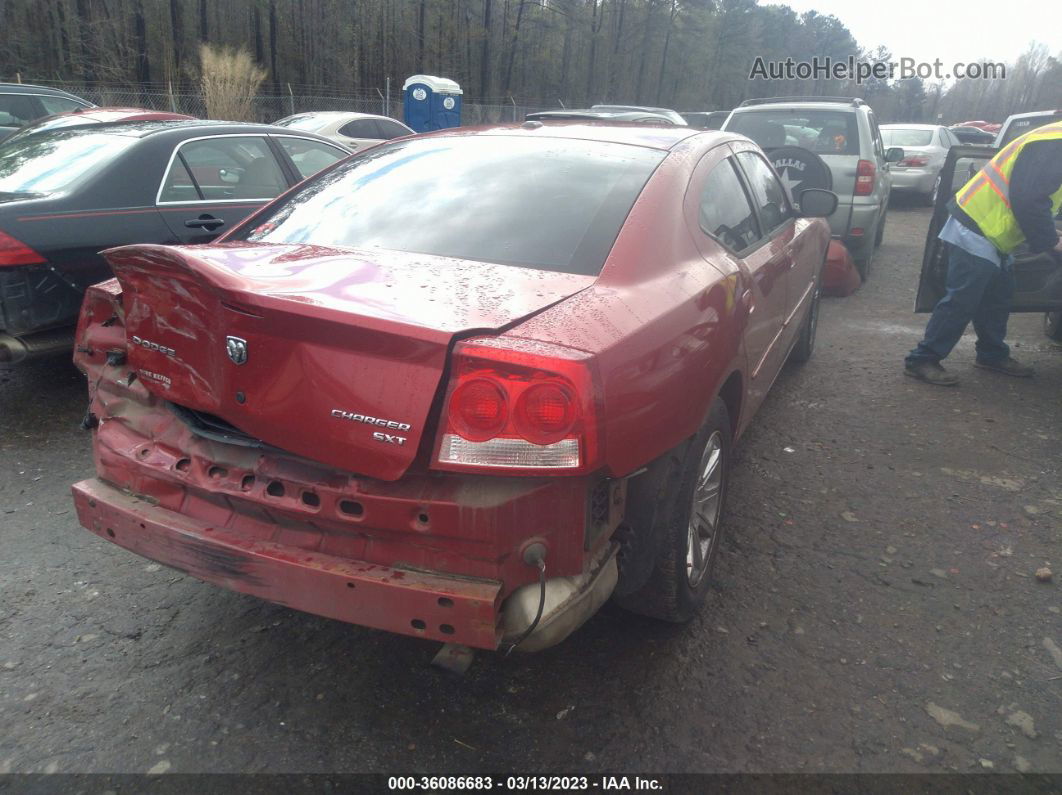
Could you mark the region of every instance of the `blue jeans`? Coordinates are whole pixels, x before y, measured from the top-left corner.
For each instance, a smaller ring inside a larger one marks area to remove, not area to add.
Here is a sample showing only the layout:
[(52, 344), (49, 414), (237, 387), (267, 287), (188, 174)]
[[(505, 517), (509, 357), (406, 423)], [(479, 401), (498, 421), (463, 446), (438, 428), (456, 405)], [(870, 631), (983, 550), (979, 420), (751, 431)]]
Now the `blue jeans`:
[(1014, 287), (1014, 278), (1009, 258), (1005, 258), (1001, 267), (951, 244), (945, 244), (947, 248), (948, 266), (945, 295), (936, 305), (928, 322), (923, 339), (908, 355), (905, 360), (909, 365), (924, 361), (938, 362), (948, 356), (972, 320), (977, 335), (976, 358), (979, 363), (997, 363), (1008, 358), (1010, 349), (1004, 341)]

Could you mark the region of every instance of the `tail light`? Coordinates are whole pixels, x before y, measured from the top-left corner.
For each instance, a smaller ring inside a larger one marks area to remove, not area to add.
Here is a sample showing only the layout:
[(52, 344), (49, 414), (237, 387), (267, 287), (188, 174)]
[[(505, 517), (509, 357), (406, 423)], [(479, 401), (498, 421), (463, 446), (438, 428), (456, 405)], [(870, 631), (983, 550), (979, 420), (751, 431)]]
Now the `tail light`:
[(5, 233), (0, 230), (0, 267), (40, 264), (46, 261), (43, 257), (31, 248), (15, 238)]
[(861, 196), (869, 195), (873, 193), (875, 183), (876, 171), (875, 165), (871, 161), (863, 160), (858, 161), (854, 195)]
[(511, 474), (553, 472), (572, 474), (590, 471), (599, 460), (595, 392), (589, 366), (582, 353), (557, 346), (485, 339), (462, 342), (454, 349), (451, 381), (446, 401), (435, 466), (444, 469), (487, 471)]
[[(110, 352), (120, 352), (126, 350), (126, 336), (121, 287), (115, 278), (88, 287), (85, 293), (76, 331), (74, 359), (75, 365), (85, 373), (91, 366), (101, 366)], [(96, 387), (90, 386), (90, 391)]]
[(925, 156), (914, 155), (914, 156), (907, 157), (899, 161), (898, 165), (908, 167), (923, 167), (929, 164), (929, 158)]

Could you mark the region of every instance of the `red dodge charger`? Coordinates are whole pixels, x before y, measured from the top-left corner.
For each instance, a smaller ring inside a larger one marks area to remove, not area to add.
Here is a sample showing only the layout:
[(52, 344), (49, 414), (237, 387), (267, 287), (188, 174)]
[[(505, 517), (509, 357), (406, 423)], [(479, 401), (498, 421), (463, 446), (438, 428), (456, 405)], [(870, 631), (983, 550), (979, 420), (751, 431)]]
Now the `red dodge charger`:
[(293, 188), (210, 246), (124, 246), (105, 253), (117, 278), (89, 289), (78, 326), (75, 361), (88, 378), (98, 477), (72, 487), (81, 524), (103, 538), (208, 582), (312, 613), (400, 633), (480, 648), (540, 649), (561, 641), (610, 598), (632, 610), (674, 622), (688, 620), (702, 601), (718, 547), (733, 446), (787, 359), (807, 360), (814, 344), (821, 271), (835, 196), (807, 190), (795, 205), (755, 143), (735, 134), (679, 128), (529, 122), (519, 127), (454, 130), (388, 142), (343, 161)]

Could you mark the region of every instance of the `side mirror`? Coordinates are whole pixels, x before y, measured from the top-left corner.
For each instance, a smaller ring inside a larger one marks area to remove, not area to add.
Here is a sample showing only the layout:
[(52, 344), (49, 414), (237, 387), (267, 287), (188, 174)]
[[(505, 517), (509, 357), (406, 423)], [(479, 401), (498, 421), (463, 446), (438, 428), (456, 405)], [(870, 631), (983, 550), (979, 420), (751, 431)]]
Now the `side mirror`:
[(905, 154), (903, 148), (899, 147), (891, 147), (886, 151), (886, 155), (885, 159), (887, 163), (897, 162), (904, 159)]
[(830, 216), (836, 211), (838, 204), (838, 198), (836, 194), (829, 190), (814, 188), (810, 188), (801, 192), (799, 199), (799, 213), (801, 217), (814, 218), (825, 218)]

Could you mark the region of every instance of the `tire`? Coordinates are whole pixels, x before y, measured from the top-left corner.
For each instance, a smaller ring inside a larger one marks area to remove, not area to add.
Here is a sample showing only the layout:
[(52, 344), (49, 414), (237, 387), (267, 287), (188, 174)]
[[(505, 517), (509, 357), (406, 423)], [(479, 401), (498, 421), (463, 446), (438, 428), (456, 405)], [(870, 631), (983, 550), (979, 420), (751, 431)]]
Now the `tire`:
[(1062, 311), (1045, 312), (1044, 319), (1044, 331), (1047, 337), (1056, 342), (1062, 342)]
[[(628, 499), (632, 502), (647, 501), (661, 510), (653, 510), (654, 526), (629, 528), (630, 532), (654, 538), (653, 565), (643, 586), (628, 593), (613, 595), (614, 602), (629, 611), (670, 622), (683, 623), (693, 618), (704, 600), (722, 536), (721, 516), (728, 486), (732, 443), (730, 419), (724, 402), (717, 398), (712, 405), (707, 420), (697, 433), (651, 465), (650, 471), (632, 481)], [(692, 522), (696, 496), (705, 515), (704, 521)], [(674, 476), (662, 478), (655, 477), (640, 483), (643, 477), (669, 471)], [(691, 543), (691, 530), (698, 533)], [(654, 483), (661, 486), (654, 491)]]
[(789, 355), (789, 360), (797, 364), (802, 364), (808, 361), (813, 355), (816, 336), (821, 290), (816, 283), (811, 301), (811, 305), (797, 340)]
[(884, 235), (885, 227), (887, 220), (887, 209), (883, 213), (881, 220), (876, 229), (874, 242), (874, 246), (878, 247), (882, 244)]

